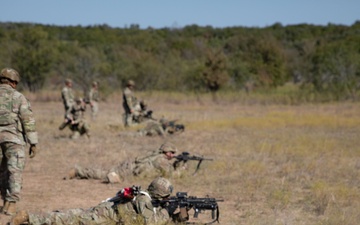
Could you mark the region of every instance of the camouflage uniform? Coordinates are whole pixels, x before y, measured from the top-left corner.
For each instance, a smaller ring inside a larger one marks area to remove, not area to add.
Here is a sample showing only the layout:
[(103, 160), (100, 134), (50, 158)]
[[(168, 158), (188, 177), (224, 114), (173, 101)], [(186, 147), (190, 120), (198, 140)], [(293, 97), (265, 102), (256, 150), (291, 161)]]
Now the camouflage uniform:
[(142, 129), (138, 130), (137, 132), (139, 136), (165, 136), (165, 131), (160, 122), (154, 120), (150, 120), (146, 122), (146, 126)]
[(25, 166), (25, 147), (26, 143), (30, 143), (32, 145), (36, 145), (38, 142), (38, 138), (36, 130), (36, 125), (31, 106), (27, 99), (23, 95), (8, 84), (0, 84), (0, 143), (2, 151), (2, 157), (0, 171), (0, 183), (1, 195), (4, 200), (10, 202), (16, 202), (20, 200), (20, 193), (22, 186), (22, 173)]
[(80, 135), (84, 135), (85, 133), (89, 138), (90, 136), (90, 128), (84, 118), (84, 113), (86, 109), (86, 107), (84, 104), (83, 100), (80, 98), (81, 99), (77, 99), (76, 104), (72, 105), (72, 107), (70, 109), (71, 118), (72, 120), (70, 128), (73, 132), (71, 138), (74, 139), (78, 138)]
[(99, 97), (98, 84), (97, 82), (93, 82), (93, 85), (89, 92), (88, 96), (90, 105), (91, 107), (91, 113), (92, 119), (95, 119), (96, 115), (97, 116), (99, 108), (98, 105)]
[(112, 207), (113, 203), (105, 202), (93, 207), (86, 210), (78, 208), (79, 209), (72, 209), (64, 211), (57, 211), (49, 213), (35, 214), (29, 214), (29, 224), (36, 225), (45, 225), (43, 224), (60, 225), (78, 224), (80, 225), (84, 224), (89, 225), (95, 225), (100, 224), (113, 225), (120, 224), (118, 216), (114, 209)]
[(18, 225), (26, 222), (30, 225), (42, 225), (46, 224), (57, 225), (66, 225), (70, 224), (75, 225), (96, 225), (100, 224), (107, 225), (132, 224), (145, 224), (149, 225), (156, 224), (165, 224), (171, 220), (169, 215), (165, 208), (159, 207), (154, 208), (150, 200), (155, 199), (160, 199), (170, 196), (173, 189), (171, 183), (166, 178), (159, 177), (152, 181), (147, 191), (140, 191), (140, 194), (124, 203), (114, 205), (114, 203), (106, 201), (96, 206), (86, 210), (80, 209), (73, 209), (65, 211), (59, 211), (43, 214), (35, 214), (24, 212), (20, 212), (12, 219), (11, 224)]
[(127, 127), (132, 125), (133, 123), (133, 118), (137, 116), (141, 110), (139, 101), (137, 99), (134, 94), (132, 90), (133, 85), (134, 87), (134, 82), (130, 80), (127, 85), (123, 91), (123, 98), (124, 118), (124, 125)]
[(72, 81), (70, 79), (66, 79), (65, 83), (65, 87), (62, 89), (61, 94), (64, 106), (65, 112), (65, 118), (69, 118), (68, 117), (70, 113), (70, 109), (74, 103), (74, 95), (73, 90), (71, 86), (72, 85)]
[(175, 122), (173, 121), (167, 121), (163, 119), (159, 120), (161, 121), (151, 120), (150, 120), (146, 122), (146, 126), (142, 129), (138, 130), (137, 134), (140, 136), (164, 136), (168, 134), (173, 134), (183, 132), (185, 128), (184, 125), (179, 124), (175, 124)]
[[(85, 179), (97, 179), (112, 182), (110, 178), (111, 174), (115, 173), (120, 179), (124, 180), (128, 176), (137, 176), (141, 175), (146, 176), (157, 175), (170, 176), (174, 170), (173, 165), (169, 159), (167, 159), (164, 153), (164, 144), (157, 150), (150, 152), (150, 154), (140, 158), (136, 158), (134, 162), (129, 161), (125, 161), (112, 168), (109, 170), (93, 168), (83, 168), (79, 166), (75, 166), (75, 172), (74, 177)], [(165, 150), (174, 152), (177, 150), (173, 147)]]

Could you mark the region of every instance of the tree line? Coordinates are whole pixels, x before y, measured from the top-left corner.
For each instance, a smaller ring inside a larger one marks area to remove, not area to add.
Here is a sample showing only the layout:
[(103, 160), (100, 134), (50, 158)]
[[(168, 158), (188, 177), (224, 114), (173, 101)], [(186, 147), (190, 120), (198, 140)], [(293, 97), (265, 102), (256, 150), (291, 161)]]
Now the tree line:
[(215, 28), (208, 26), (189, 25), (182, 28), (141, 29), (135, 24), (125, 28), (113, 28), (106, 25), (86, 26), (55, 26), (27, 23), (0, 23), (0, 62), (2, 67), (13, 67), (20, 72), (22, 79), (22, 88), (35, 92), (58, 85), (66, 78), (71, 78), (85, 91), (95, 79), (109, 91), (119, 90), (129, 78), (135, 81), (139, 90), (151, 90), (205, 92), (215, 93), (221, 90), (271, 90), (282, 86), (290, 82), (296, 84), (303, 93), (320, 93), (330, 95), (340, 100), (350, 98), (355, 98), (360, 87), (360, 20), (350, 26), (329, 24), (325, 26), (303, 24), (283, 26), (279, 23), (264, 28), (248, 27), (237, 27)]

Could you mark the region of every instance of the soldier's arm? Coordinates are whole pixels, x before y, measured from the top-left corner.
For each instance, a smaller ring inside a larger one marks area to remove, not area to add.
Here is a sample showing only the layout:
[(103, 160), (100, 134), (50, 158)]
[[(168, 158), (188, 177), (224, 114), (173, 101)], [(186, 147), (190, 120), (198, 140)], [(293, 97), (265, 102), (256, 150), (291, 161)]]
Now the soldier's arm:
[(142, 216), (145, 220), (147, 224), (151, 221), (152, 218), (154, 218), (154, 208), (151, 202), (151, 199), (148, 197), (144, 195), (141, 195), (137, 197), (135, 202), (134, 203), (135, 208), (137, 213)]
[(134, 105), (132, 93), (128, 90), (125, 90), (124, 93), (125, 98), (127, 106), (129, 107), (131, 113), (135, 112), (134, 111)]
[(36, 124), (35, 120), (30, 103), (22, 94), (19, 98), (20, 103), (19, 108), (19, 116), (23, 127), (23, 131), (26, 137), (28, 142), (32, 145), (36, 145), (38, 142), (38, 135), (36, 129)]

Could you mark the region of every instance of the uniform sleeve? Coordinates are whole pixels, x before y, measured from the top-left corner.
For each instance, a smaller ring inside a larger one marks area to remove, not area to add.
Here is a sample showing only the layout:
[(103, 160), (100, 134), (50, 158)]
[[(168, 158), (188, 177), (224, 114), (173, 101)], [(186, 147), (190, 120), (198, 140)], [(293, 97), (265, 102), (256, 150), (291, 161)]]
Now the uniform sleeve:
[(31, 144), (37, 144), (38, 142), (38, 135), (36, 131), (36, 125), (35, 118), (34, 118), (30, 103), (24, 96), (21, 96), (20, 99), (19, 117), (22, 125), (23, 127), (23, 132), (24, 132), (28, 142)]
[(133, 96), (132, 92), (128, 89), (125, 89), (124, 94), (124, 98), (126, 102), (127, 105), (131, 111), (134, 111), (134, 105), (135, 105), (133, 101)]
[(150, 225), (167, 224), (167, 223), (170, 219), (169, 215), (166, 210), (166, 209), (160, 207), (156, 208), (152, 206), (151, 200), (150, 198), (144, 195), (142, 195), (137, 197), (134, 203), (134, 206), (137, 213), (144, 218), (145, 222), (146, 225)]
[(157, 159), (158, 160), (155, 160), (153, 164), (156, 169), (164, 176), (171, 176), (171, 175), (173, 171), (173, 166), (170, 160), (166, 159), (163, 155), (162, 153)]
[(90, 102), (94, 101), (94, 93), (93, 89), (90, 89), (89, 93), (88, 91), (88, 98), (89, 102)]
[(73, 105), (72, 98), (73, 97), (71, 92), (68, 88), (64, 88), (62, 92), (62, 94), (67, 108), (68, 106), (68, 108), (71, 107)]
[(155, 214), (153, 214), (157, 211), (155, 211), (150, 199), (146, 196), (144, 195), (140, 195), (142, 196), (138, 196), (136, 200), (134, 205), (137, 213), (143, 217), (145, 219), (146, 223), (148, 223), (154, 218)]

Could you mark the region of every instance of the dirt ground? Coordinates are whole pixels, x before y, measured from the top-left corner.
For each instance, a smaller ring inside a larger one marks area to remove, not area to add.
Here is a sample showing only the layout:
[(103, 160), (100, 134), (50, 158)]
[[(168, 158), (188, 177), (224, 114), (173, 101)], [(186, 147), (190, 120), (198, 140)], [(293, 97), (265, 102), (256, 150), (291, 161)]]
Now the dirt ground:
[[(289, 175), (297, 172), (292, 166), (287, 167), (293, 153), (285, 152), (276, 152), (276, 147), (285, 144), (290, 148), (296, 141), (284, 143), (290, 132), (302, 135), (310, 132), (319, 133), (319, 129), (305, 124), (291, 126), (285, 125), (279, 112), (293, 112), (297, 114), (317, 112), (318, 108), (313, 105), (304, 109), (294, 106), (285, 107), (279, 106), (244, 106), (232, 103), (221, 105), (186, 104), (166, 102), (149, 102), (155, 117), (163, 116), (169, 119), (177, 119), (186, 126), (185, 132), (179, 135), (164, 137), (134, 137), (128, 134), (134, 133), (136, 129), (124, 130), (122, 123), (122, 112), (121, 103), (100, 103), (100, 115), (93, 122), (88, 115), (88, 120), (91, 124), (91, 139), (83, 137), (77, 140), (69, 140), (70, 130), (59, 131), (58, 127), (62, 121), (63, 111), (61, 102), (33, 102), (32, 106), (36, 117), (39, 136), (38, 154), (32, 159), (28, 158), (23, 178), (22, 198), (18, 205), (18, 210), (27, 210), (32, 213), (75, 208), (89, 208), (114, 195), (122, 188), (136, 184), (146, 188), (151, 181), (151, 177), (140, 178), (130, 177), (118, 184), (106, 184), (96, 180), (66, 180), (62, 179), (74, 165), (90, 166), (108, 168), (125, 159), (134, 158), (150, 150), (157, 149), (164, 141), (170, 141), (178, 147), (179, 152), (186, 151), (214, 159), (214, 161), (204, 161), (198, 174), (194, 176), (190, 175), (196, 164), (192, 163), (187, 174), (171, 178), (176, 191), (184, 191), (194, 196), (203, 197), (207, 196), (225, 199), (220, 204), (220, 224), (317, 224), (325, 215), (318, 216), (314, 212), (305, 200), (309, 189), (301, 186), (306, 178), (296, 177), (294, 183), (287, 182), (287, 174), (278, 175), (282, 171), (287, 170)], [(345, 132), (354, 136), (348, 138), (358, 146), (359, 141), (355, 141), (358, 128), (352, 127), (341, 129), (320, 129), (330, 138), (337, 139), (339, 134)], [(285, 183), (291, 186), (287, 190), (292, 193), (287, 201), (270, 193), (276, 193), (275, 188), (283, 189)], [(269, 113), (280, 120), (267, 125), (263, 120)], [(335, 106), (325, 112), (337, 114), (343, 112)], [(6, 224), (11, 218), (1, 214), (0, 224)], [(290, 156), (286, 160), (280, 161), (283, 154)], [(274, 131), (280, 132), (280, 136), (272, 136)], [(359, 168), (354, 177), (359, 178)], [(355, 154), (354, 160), (358, 159), (358, 154)], [(307, 126), (306, 130), (298, 129)], [(356, 116), (356, 124), (360, 120)], [(265, 145), (272, 145), (268, 149)], [(344, 165), (350, 161), (343, 161)]]

